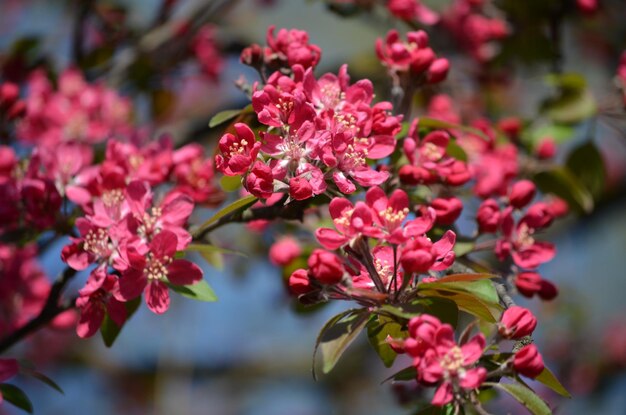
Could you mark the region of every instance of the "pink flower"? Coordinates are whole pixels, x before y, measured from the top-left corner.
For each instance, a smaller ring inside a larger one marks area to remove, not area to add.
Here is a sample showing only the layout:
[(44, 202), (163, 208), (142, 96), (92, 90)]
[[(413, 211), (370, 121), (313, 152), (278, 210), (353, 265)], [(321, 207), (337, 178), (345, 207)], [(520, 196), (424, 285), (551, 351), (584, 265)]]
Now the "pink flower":
[(302, 65), (305, 69), (311, 67), (315, 67), (321, 58), (321, 50), (317, 45), (309, 44), (309, 36), (306, 31), (295, 29), (281, 29), (275, 34), (275, 26), (269, 26), (267, 33), (266, 40), (268, 47), (265, 52), (266, 56), (266, 62), (271, 63), (275, 60), (290, 67), (297, 65)]
[(221, 153), (215, 157), (216, 167), (222, 173), (230, 176), (241, 175), (245, 173), (250, 167), (256, 158), (261, 145), (261, 143), (256, 141), (254, 134), (250, 128), (245, 124), (241, 123), (236, 123), (234, 127), (236, 131), (236, 136), (229, 133), (224, 134), (220, 140), (218, 145)]
[(496, 200), (492, 199), (487, 199), (481, 203), (477, 211), (476, 219), (481, 233), (495, 233), (500, 226), (502, 218), (500, 208)]
[(288, 265), (302, 253), (302, 249), (297, 240), (291, 237), (283, 237), (272, 245), (269, 251), (269, 258), (272, 263), (279, 266), (284, 266)]
[(553, 158), (556, 154), (557, 148), (555, 141), (550, 137), (543, 137), (538, 144), (535, 150), (535, 152), (538, 158), (544, 160)]
[(516, 287), (520, 294), (526, 297), (530, 298), (539, 292), (541, 288), (542, 277), (538, 273), (532, 272), (522, 272), (517, 275), (514, 282)]
[(173, 168), (172, 175), (176, 182), (175, 190), (188, 195), (193, 199), (195, 203), (203, 203), (209, 206), (217, 206), (224, 200), (224, 194), (217, 185), (215, 174), (215, 170), (211, 158), (205, 159), (203, 147), (197, 144), (189, 144), (175, 151), (172, 158), (173, 164)]
[(527, 205), (531, 202), (535, 195), (536, 191), (536, 187), (534, 183), (529, 180), (520, 180), (513, 185), (509, 194), (509, 204), (515, 208), (520, 209)]
[(366, 203), (371, 209), (375, 216), (377, 222), (386, 232), (390, 236), (385, 236), (393, 243), (398, 243), (402, 242), (401, 233), (401, 227), (404, 220), (409, 213), (409, 198), (405, 191), (397, 189), (393, 192), (389, 198), (380, 187), (372, 187), (366, 193)]
[(79, 296), (76, 301), (76, 305), (79, 310), (81, 315), (76, 328), (76, 331), (79, 337), (83, 338), (92, 337), (98, 330), (107, 314), (120, 328), (124, 323), (127, 316), (126, 308), (123, 303), (117, 300), (113, 295), (118, 292), (117, 276), (107, 275), (105, 267), (99, 267), (94, 270), (90, 276), (86, 286), (79, 291)]
[(438, 224), (451, 225), (459, 218), (463, 209), (463, 205), (461, 200), (455, 197), (443, 197), (441, 198), (437, 198), (432, 201), (430, 205), (435, 210), (437, 218), (436, 220)]
[(428, 47), (429, 41), (427, 33), (423, 31), (410, 32), (406, 34), (407, 42), (402, 41), (397, 30), (391, 30), (387, 33), (384, 44), (382, 39), (377, 39), (376, 46), (376, 52), (380, 61), (392, 71), (405, 72), (411, 70), (416, 74), (421, 74), (429, 68), (434, 61), (436, 57), (432, 49)]
[(203, 272), (195, 263), (182, 259), (174, 259), (178, 243), (176, 234), (167, 230), (162, 230), (152, 240), (149, 244), (149, 251), (144, 255), (139, 254), (136, 250), (129, 249), (128, 254), (129, 268), (124, 272), (119, 280), (119, 292), (115, 296), (121, 301), (130, 301), (144, 293), (147, 306), (153, 313), (161, 314), (168, 310), (170, 301), (167, 284), (182, 285), (190, 285), (196, 283), (202, 279)]
[(499, 331), (502, 336), (508, 339), (519, 339), (523, 337), (531, 335), (537, 325), (537, 321), (532, 312), (525, 308), (517, 306), (511, 306), (503, 312), (500, 322)]
[(311, 275), (317, 280), (323, 284), (331, 285), (339, 283), (343, 279), (344, 271), (343, 265), (340, 259), (334, 254), (320, 249), (316, 249), (312, 253), (308, 260), (308, 264)]
[(437, 23), (440, 17), (434, 12), (425, 6), (418, 0), (387, 0), (387, 7), (393, 15), (401, 19), (411, 21), (416, 20), (425, 25), (433, 25)]
[(251, 170), (246, 177), (245, 184), (246, 190), (255, 196), (262, 199), (266, 199), (272, 196), (274, 192), (274, 185), (273, 183), (274, 179), (271, 168), (260, 161), (256, 161)]
[(520, 267), (527, 269), (535, 269), (541, 264), (550, 261), (555, 256), (556, 252), (554, 245), (549, 243), (536, 241), (533, 236), (535, 228), (530, 227), (528, 223), (523, 217), (516, 227), (512, 215), (511, 208), (507, 208), (503, 214), (502, 228), (503, 234), (503, 238), (497, 241), (495, 250), (496, 254), (501, 261), (505, 259), (510, 255), (513, 259), (514, 263)]
[(383, 236), (383, 232), (375, 226), (374, 215), (371, 208), (361, 201), (354, 205), (347, 199), (343, 198), (334, 198), (329, 205), (329, 211), (335, 225), (336, 230), (328, 228), (320, 228), (316, 230), (316, 236), (318, 240), (325, 248), (333, 250), (338, 248), (361, 236), (367, 236), (375, 238), (379, 238)]
[(523, 347), (522, 349), (515, 353), (513, 364), (514, 369), (520, 374), (530, 378), (535, 378), (544, 371), (544, 364), (543, 359), (537, 348), (534, 344), (530, 344)]
[(197, 61), (203, 73), (213, 81), (217, 80), (222, 70), (224, 63), (216, 43), (215, 36), (216, 28), (211, 25), (205, 25), (199, 29), (192, 41), (192, 48)]
[(308, 276), (308, 272), (303, 269), (298, 269), (293, 272), (289, 278), (288, 283), (290, 291), (296, 295), (300, 295), (305, 294), (311, 291), (312, 287), (311, 282)]
[(448, 230), (439, 241), (432, 243), (428, 237), (417, 237), (406, 242), (402, 247), (400, 254), (400, 262), (404, 270), (409, 273), (425, 273), (431, 270), (444, 270), (451, 266), (455, 258), (455, 254), (452, 249), (454, 245), (456, 237), (454, 232)]

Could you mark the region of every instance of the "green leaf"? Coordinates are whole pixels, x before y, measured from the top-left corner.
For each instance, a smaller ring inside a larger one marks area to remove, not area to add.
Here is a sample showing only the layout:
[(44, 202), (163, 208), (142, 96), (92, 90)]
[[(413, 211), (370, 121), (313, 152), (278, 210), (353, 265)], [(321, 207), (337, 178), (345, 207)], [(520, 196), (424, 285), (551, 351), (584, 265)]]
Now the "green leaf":
[(588, 141), (574, 149), (567, 157), (566, 165), (573, 174), (586, 188), (593, 195), (596, 200), (604, 193), (606, 175), (604, 161), (601, 154), (592, 141)]
[(534, 379), (543, 384), (551, 389), (555, 392), (562, 396), (567, 398), (571, 398), (571, 395), (559, 381), (553, 373), (546, 367), (545, 367), (541, 374)]
[(241, 181), (242, 180), (241, 175), (231, 176), (224, 175), (220, 180), (220, 185), (223, 190), (227, 192), (232, 192), (236, 191), (240, 189), (242, 184)]
[(594, 204), (593, 198), (590, 192), (583, 186), (569, 169), (565, 167), (540, 172), (535, 175), (533, 180), (542, 192), (547, 193), (551, 193), (565, 200), (570, 207), (581, 213), (589, 213), (593, 210)]
[(454, 327), (456, 327), (458, 323), (459, 311), (457, 304), (453, 301), (445, 298), (437, 297), (430, 297), (426, 298), (419, 298), (418, 303), (423, 307), (424, 313), (435, 316), (442, 322), (449, 324)]
[(192, 285), (181, 286), (172, 284), (167, 285), (174, 291), (183, 296), (194, 300), (206, 302), (214, 302), (218, 300), (216, 295), (213, 290), (205, 280), (202, 280)]
[(533, 415), (552, 415), (552, 411), (544, 401), (530, 389), (519, 384), (497, 383), (484, 383), (483, 385), (495, 387), (508, 393), (514, 398), (528, 409)]
[(442, 129), (457, 130), (476, 135), (482, 138), (487, 141), (489, 141), (489, 139), (482, 131), (475, 128), (457, 124), (451, 123), (441, 120), (433, 118), (427, 117), (420, 117), (418, 123), (419, 127), (424, 127), (436, 129)]
[(27, 396), (21, 389), (14, 385), (4, 383), (6, 384), (0, 384), (0, 392), (2, 395), (3, 399), (15, 406), (29, 413), (33, 414), (33, 408), (32, 404), (30, 400)]
[(220, 112), (213, 116), (209, 122), (209, 127), (212, 128), (223, 123), (232, 119), (238, 116), (242, 113), (243, 109), (234, 109), (230, 110), (225, 110)]
[(441, 297), (455, 302), (460, 310), (467, 312), (481, 319), (491, 322), (495, 322), (502, 308), (499, 303), (499, 299), (496, 291), (491, 281), (487, 279), (478, 279), (480, 280), (465, 282), (461, 281), (422, 283), (418, 286), (418, 291), (422, 296), (429, 297)]
[(391, 380), (396, 381), (409, 381), (417, 379), (417, 371), (414, 366), (410, 366), (395, 373), (382, 381), (381, 384), (383, 384)]
[(447, 275), (437, 280), (437, 283), (462, 282), (471, 282), (481, 280), (497, 278), (498, 276), (493, 274), (479, 273), (461, 273), (457, 274), (453, 274)]
[(215, 215), (205, 222), (194, 232), (194, 236), (199, 235), (205, 229), (223, 217), (237, 212), (241, 212), (253, 205), (258, 199), (254, 196), (248, 196), (234, 202), (230, 204), (218, 211)]
[(458, 160), (463, 161), (467, 161), (468, 159), (467, 153), (465, 151), (461, 146), (459, 146), (455, 140), (450, 140), (446, 148), (446, 153), (450, 156)]
[(238, 255), (246, 257), (247, 255), (241, 252), (236, 251), (223, 248), (214, 245), (208, 244), (197, 244), (191, 243), (185, 250), (185, 252), (191, 251), (199, 253), (208, 264), (212, 265), (215, 269), (221, 270), (224, 268), (223, 259), (223, 254), (229, 254)]
[(556, 95), (547, 99), (542, 103), (542, 113), (555, 122), (566, 124), (574, 124), (582, 121), (595, 115), (597, 111), (597, 106), (594, 97), (588, 89), (584, 77), (578, 74), (569, 73), (560, 75), (552, 74), (546, 78), (547, 84), (555, 86), (558, 90)]
[(475, 242), (474, 241), (466, 240), (460, 240), (458, 238), (454, 245), (453, 249), (457, 257), (460, 257), (472, 252), (473, 251), (475, 246)]
[(524, 135), (524, 141), (531, 145), (532, 147), (536, 147), (542, 140), (548, 137), (553, 139), (557, 143), (563, 143), (573, 138), (575, 134), (575, 130), (572, 126), (560, 124), (543, 124), (534, 128)]
[[(111, 347), (117, 338), (121, 331), (122, 327), (118, 326), (107, 314), (104, 319), (100, 329), (100, 332), (103, 340), (106, 347)], [(124, 326), (136, 311), (141, 303), (141, 297), (137, 297), (137, 298), (130, 301), (124, 303), (127, 312), (127, 316), (126, 321), (124, 322)]]
[(449, 404), (442, 407), (438, 406), (430, 405), (414, 413), (414, 415), (451, 415), (455, 413), (454, 409), (454, 405)]
[(402, 325), (391, 318), (379, 315), (373, 318), (367, 326), (368, 340), (383, 362), (386, 367), (391, 367), (396, 358), (397, 354), (386, 341), (387, 336), (396, 339), (405, 337), (402, 330)]
[[(321, 352), (322, 356), (322, 372), (326, 374), (332, 370), (343, 353), (365, 326), (370, 315), (367, 309), (359, 309), (357, 310), (349, 310), (330, 319), (321, 330), (318, 336), (313, 357), (314, 361), (318, 348)], [(315, 378), (315, 369), (313, 373)]]
[(59, 393), (64, 394), (63, 389), (53, 380), (49, 377), (42, 373), (31, 369), (21, 370), (24, 374), (32, 377), (40, 381), (59, 392)]

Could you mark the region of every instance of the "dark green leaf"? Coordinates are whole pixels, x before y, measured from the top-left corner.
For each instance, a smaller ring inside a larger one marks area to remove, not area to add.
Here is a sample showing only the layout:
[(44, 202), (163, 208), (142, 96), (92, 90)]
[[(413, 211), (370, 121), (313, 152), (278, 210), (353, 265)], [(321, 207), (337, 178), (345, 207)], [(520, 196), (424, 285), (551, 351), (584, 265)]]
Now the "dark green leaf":
[(551, 371), (546, 367), (545, 367), (543, 371), (540, 375), (535, 378), (535, 380), (543, 384), (562, 396), (567, 398), (571, 398), (571, 395), (559, 381)]
[(458, 160), (463, 161), (467, 161), (468, 159), (467, 153), (465, 151), (462, 147), (457, 144), (455, 140), (450, 140), (446, 148), (446, 153), (450, 156)]
[(208, 302), (214, 302), (218, 300), (216, 295), (213, 290), (205, 280), (202, 280), (192, 285), (182, 286), (172, 284), (168, 284), (171, 289), (181, 295), (185, 297), (199, 301)]
[(401, 325), (391, 318), (385, 316), (377, 315), (371, 320), (367, 327), (368, 340), (381, 359), (386, 367), (391, 367), (397, 355), (386, 341), (388, 335), (392, 338), (397, 339), (404, 337)]
[(554, 122), (568, 124), (574, 124), (582, 121), (595, 115), (597, 110), (596, 102), (593, 96), (586, 86), (586, 81), (581, 75), (569, 73), (560, 75), (552, 74), (547, 77), (547, 83), (556, 87), (558, 90), (556, 95), (546, 100), (542, 104), (542, 112)]
[(194, 233), (194, 235), (198, 235), (205, 229), (223, 217), (237, 212), (241, 212), (253, 205), (258, 199), (254, 196), (247, 196), (232, 203), (220, 210), (212, 217), (201, 225)]
[(528, 409), (533, 415), (551, 415), (552, 412), (546, 403), (530, 389), (519, 384), (499, 383), (486, 383), (483, 385), (493, 386), (510, 394), (514, 398)]
[(571, 208), (582, 213), (589, 213), (593, 210), (594, 204), (593, 198), (590, 192), (582, 185), (568, 168), (562, 167), (547, 171), (540, 172), (535, 175), (533, 180), (542, 192), (547, 193), (551, 193), (565, 200)]
[(604, 161), (601, 154), (592, 141), (588, 141), (572, 151), (567, 158), (566, 165), (573, 174), (597, 200), (604, 192), (606, 175)]
[(191, 251), (198, 252), (208, 264), (219, 270), (223, 270), (223, 254), (231, 254), (243, 256), (247, 256), (245, 254), (237, 251), (230, 250), (213, 245), (207, 244), (199, 244), (191, 243), (185, 250), (185, 252)]
[[(322, 356), (322, 372), (326, 374), (330, 372), (346, 349), (352, 342), (365, 326), (369, 317), (369, 312), (365, 309), (360, 309), (356, 310), (349, 310), (334, 317), (329, 320), (319, 333), (314, 353), (314, 361), (318, 347), (321, 352)], [(313, 371), (314, 376), (315, 378), (315, 371)]]
[(459, 309), (457, 305), (454, 301), (445, 298), (437, 297), (429, 297), (427, 298), (419, 298), (418, 303), (423, 307), (424, 313), (435, 316), (444, 323), (450, 324), (451, 326), (456, 327), (458, 322), (459, 313)]
[[(119, 334), (122, 328), (115, 323), (108, 315), (106, 315), (100, 329), (100, 332), (106, 347), (111, 347), (115, 341)], [(127, 318), (124, 324), (125, 325), (133, 314), (135, 313), (141, 303), (141, 296), (135, 299), (124, 303), (127, 313)]]
[(64, 392), (60, 386), (53, 380), (44, 374), (40, 372), (33, 370), (25, 370), (24, 373), (25, 374), (34, 378), (40, 381), (59, 392), (59, 393), (64, 394)]
[(455, 302), (460, 309), (484, 320), (491, 322), (495, 322), (502, 308), (499, 304), (499, 299), (496, 291), (491, 281), (487, 279), (481, 279), (476, 281), (464, 282), (460, 281), (423, 283), (418, 286), (418, 290), (420, 295), (428, 297), (441, 297)]
[(29, 413), (33, 413), (33, 408), (32, 404), (30, 400), (24, 392), (19, 388), (11, 384), (0, 384), (0, 392), (2, 395), (3, 399), (15, 406)]

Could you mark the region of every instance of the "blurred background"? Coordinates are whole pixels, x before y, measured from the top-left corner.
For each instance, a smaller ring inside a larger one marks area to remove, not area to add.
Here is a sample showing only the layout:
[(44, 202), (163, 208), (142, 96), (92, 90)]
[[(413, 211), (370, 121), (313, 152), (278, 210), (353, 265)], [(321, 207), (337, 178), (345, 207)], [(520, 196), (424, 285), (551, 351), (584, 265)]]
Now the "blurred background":
[[(412, 409), (401, 404), (412, 387), (380, 382), (408, 363), (400, 358), (392, 369), (385, 369), (362, 337), (358, 339), (332, 373), (314, 382), (311, 373), (311, 359), (316, 336), (325, 321), (343, 308), (337, 303), (312, 311), (301, 311), (286, 291), (281, 270), (266, 261), (268, 247), (286, 228), (272, 228), (251, 238), (249, 227), (230, 225), (218, 231), (213, 240), (248, 254), (248, 258), (225, 256), (222, 270), (206, 265), (205, 276), (220, 298), (216, 303), (193, 302), (173, 296), (171, 310), (159, 317), (142, 307), (123, 330), (113, 348), (106, 348), (98, 336), (80, 341), (73, 332), (43, 331), (18, 350), (65, 389), (65, 397), (39, 383), (22, 380), (15, 383), (27, 390), (39, 415), (88, 414), (341, 415), (410, 414)], [(557, 405), (559, 414), (626, 414), (626, 195), (624, 191), (626, 158), (626, 118), (614, 78), (621, 50), (626, 48), (626, 3), (606, 0), (594, 16), (574, 15), (562, 27), (562, 68), (583, 75), (599, 109), (596, 116), (567, 130), (573, 138), (560, 143), (559, 158), (591, 135), (604, 158), (607, 181), (591, 215), (571, 215), (545, 237), (557, 245), (558, 256), (540, 271), (560, 287), (560, 295), (553, 303), (521, 302), (541, 315), (537, 341), (547, 363), (574, 395), (574, 399), (563, 399), (538, 386), (539, 392)], [(206, 19), (214, 24), (222, 65), (217, 76), (208, 76), (189, 62), (167, 69), (168, 49), (163, 47), (164, 62), (151, 63), (142, 73), (136, 66), (118, 87), (133, 98), (137, 123), (151, 123), (155, 130), (170, 132), (178, 142), (199, 141), (210, 144), (220, 132), (207, 129), (208, 119), (219, 110), (245, 107), (247, 97), (233, 85), (241, 75), (254, 82), (256, 73), (239, 63), (239, 51), (252, 42), (264, 44), (267, 26), (305, 29), (324, 52), (317, 74), (334, 70), (347, 61), (353, 81), (365, 76), (373, 80), (383, 99), (389, 84), (374, 54), (374, 42), (394, 26), (405, 32), (408, 27), (384, 14), (374, 11), (347, 18), (330, 11), (326, 2), (298, 0), (268, 1), (230, 1), (219, 13)], [(513, 41), (503, 43), (497, 57), (487, 65), (460, 52), (455, 38), (434, 32), (430, 38), (438, 54), (451, 58), (451, 74), (440, 90), (452, 94), (456, 105), (468, 114), (482, 112), (493, 118), (512, 114), (532, 119), (547, 91), (543, 76), (554, 63), (540, 52), (544, 45), (531, 24), (518, 26)], [(20, 56), (22, 68), (40, 64), (58, 72), (72, 63), (73, 26), (81, 1), (3, 0), (0, 4), (0, 52)], [(123, 19), (125, 27), (140, 33), (157, 21), (162, 0), (91, 2), (107, 18)], [(63, 269), (58, 254), (66, 241), (58, 241), (41, 261), (47, 275), (55, 276)], [(203, 1), (179, 1), (171, 20), (184, 24)], [(103, 47), (89, 60), (96, 78), (101, 60), (123, 60), (123, 47), (111, 58)], [(503, 400), (489, 407), (496, 413), (524, 413), (517, 404)], [(168, 78), (150, 79), (150, 71), (169, 71)], [(443, 10), (451, 1), (431, 1), (432, 8)], [(19, 72), (14, 61), (4, 56), (4, 67)], [(87, 32), (88, 42), (97, 42), (99, 34)], [(4, 404), (0, 413), (19, 413)], [(477, 83), (477, 71), (490, 75)], [(503, 1), (504, 7), (518, 1)]]

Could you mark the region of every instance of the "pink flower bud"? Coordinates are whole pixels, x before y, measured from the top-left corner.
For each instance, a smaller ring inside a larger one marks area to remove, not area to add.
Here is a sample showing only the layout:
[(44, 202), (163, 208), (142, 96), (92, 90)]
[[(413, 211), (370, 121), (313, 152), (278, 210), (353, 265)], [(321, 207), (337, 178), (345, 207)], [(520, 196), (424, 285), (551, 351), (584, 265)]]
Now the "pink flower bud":
[(427, 244), (428, 240), (411, 240), (406, 245), (403, 251), (402, 250), (400, 261), (404, 270), (408, 273), (426, 273), (434, 263), (435, 259), (431, 252), (431, 246)]
[(412, 71), (415, 73), (420, 74), (428, 69), (434, 62), (436, 57), (435, 54), (431, 48), (424, 48), (416, 51), (413, 55), (413, 59), (410, 66)]
[(537, 202), (528, 208), (526, 213), (520, 222), (526, 223), (530, 228), (536, 229), (540, 229), (544, 228), (548, 226), (552, 223), (554, 219), (554, 215), (549, 205), (543, 202)]
[(0, 110), (7, 109), (11, 107), (19, 98), (19, 86), (13, 83), (7, 82), (0, 85)]
[(599, 8), (598, 1), (599, 0), (576, 0), (576, 3), (578, 8), (583, 14), (590, 15), (594, 14), (598, 9)]
[(554, 196), (547, 203), (550, 210), (556, 219), (565, 216), (569, 213), (569, 207), (568, 203), (564, 200), (558, 197)]
[(549, 281), (544, 279), (541, 283), (541, 288), (538, 293), (540, 298), (546, 301), (550, 301), (558, 296), (558, 289), (555, 284)]
[(510, 205), (518, 209), (522, 208), (527, 205), (534, 198), (536, 191), (536, 187), (532, 181), (528, 180), (522, 180), (515, 183), (512, 187), (509, 195), (509, 199)]
[(240, 56), (240, 60), (243, 64), (254, 67), (259, 67), (263, 64), (264, 60), (264, 54), (263, 50), (261, 46), (257, 44), (252, 44), (251, 46), (244, 48)]
[(22, 100), (18, 101), (10, 107), (7, 113), (7, 119), (11, 121), (24, 117), (26, 114), (26, 103)]
[(445, 198), (437, 198), (432, 201), (431, 205), (434, 209), (436, 213), (436, 221), (438, 224), (449, 225), (453, 224), (460, 215), (463, 208), (461, 200), (455, 197), (449, 197)]
[(539, 143), (535, 151), (538, 158), (543, 160), (550, 159), (554, 157), (556, 153), (556, 144), (554, 140), (550, 137), (544, 137)]
[(519, 118), (515, 117), (508, 117), (501, 119), (498, 123), (498, 127), (508, 138), (512, 140), (516, 140), (519, 136), (522, 128), (522, 124)]
[(344, 273), (343, 265), (340, 259), (333, 253), (319, 249), (315, 249), (312, 253), (308, 260), (308, 264), (311, 274), (319, 281), (323, 284), (333, 285), (338, 283), (342, 280)]
[(534, 344), (530, 344), (525, 346), (515, 354), (513, 364), (514, 369), (519, 373), (530, 378), (536, 378), (544, 369), (544, 363), (542, 357), (537, 348)]
[(289, 193), (292, 198), (296, 200), (304, 200), (313, 197), (313, 189), (311, 184), (308, 180), (303, 177), (295, 177), (290, 179), (289, 186)]
[(269, 252), (269, 258), (272, 263), (279, 266), (285, 266), (289, 264), (301, 254), (302, 250), (297, 240), (291, 237), (285, 237), (271, 245)]
[(273, 176), (270, 167), (257, 160), (246, 178), (246, 189), (254, 196), (265, 199), (271, 197), (274, 191), (273, 180)]
[(479, 231), (482, 233), (491, 233), (496, 232), (501, 222), (502, 217), (498, 203), (493, 199), (488, 199), (481, 203), (480, 207), (478, 208), (476, 220), (479, 226)]
[(541, 276), (537, 273), (531, 272), (523, 272), (518, 274), (515, 280), (515, 285), (520, 294), (526, 297), (531, 298), (540, 291), (541, 287), (542, 280)]
[(437, 58), (431, 65), (428, 70), (427, 79), (429, 83), (433, 84), (438, 83), (444, 80), (447, 76), (449, 69), (450, 65), (448, 60), (444, 58)]
[(502, 336), (509, 339), (518, 339), (532, 334), (537, 325), (537, 321), (532, 312), (525, 308), (517, 306), (512, 306), (503, 312), (499, 326), (499, 331)]
[(288, 282), (289, 288), (291, 292), (297, 295), (305, 294), (311, 291), (311, 283), (309, 279), (307, 271), (303, 269), (298, 269), (293, 272), (289, 278)]

